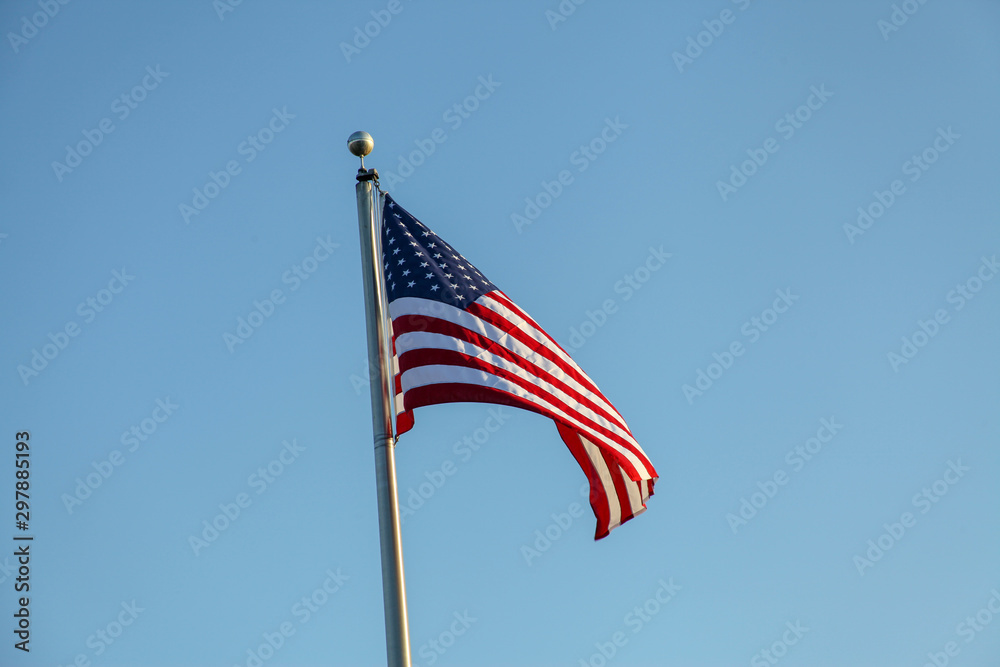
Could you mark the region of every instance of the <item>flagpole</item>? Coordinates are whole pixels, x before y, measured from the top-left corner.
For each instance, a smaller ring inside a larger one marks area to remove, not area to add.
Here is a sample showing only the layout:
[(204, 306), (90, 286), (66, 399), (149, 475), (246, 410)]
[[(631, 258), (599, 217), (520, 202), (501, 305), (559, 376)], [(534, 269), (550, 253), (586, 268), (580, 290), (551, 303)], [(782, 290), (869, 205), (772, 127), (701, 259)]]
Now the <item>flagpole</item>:
[(378, 181), (375, 169), (365, 169), (363, 157), (371, 152), (374, 144), (372, 137), (364, 132), (354, 132), (348, 140), (349, 151), (361, 159), (356, 188), (365, 304), (369, 370), (372, 381), (370, 387), (374, 442), (387, 658), (388, 667), (411, 667), (403, 561), (394, 456), (394, 441), (391, 422), (392, 414), (389, 385), (386, 375), (389, 357), (386, 347), (386, 321), (383, 309), (383, 286), (379, 278), (381, 259), (378, 255), (378, 242), (373, 203), (373, 182)]

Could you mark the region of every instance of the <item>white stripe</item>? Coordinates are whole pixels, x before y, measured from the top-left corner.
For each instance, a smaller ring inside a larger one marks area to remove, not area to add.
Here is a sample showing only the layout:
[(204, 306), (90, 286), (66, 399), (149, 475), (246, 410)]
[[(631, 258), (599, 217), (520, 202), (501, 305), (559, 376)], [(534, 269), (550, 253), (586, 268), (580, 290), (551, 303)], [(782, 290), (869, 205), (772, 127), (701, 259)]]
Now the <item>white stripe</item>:
[[(394, 414), (396, 417), (405, 411), (403, 399), (402, 389), (399, 393), (393, 393), (393, 400)], [(393, 353), (391, 362), (392, 368), (391, 391), (395, 391), (395, 380), (399, 373), (398, 355)], [(394, 334), (392, 326), (391, 318), (388, 323), (390, 345), (394, 338)], [(384, 198), (384, 192), (381, 196)]]
[(631, 512), (632, 515), (638, 515), (645, 511), (644, 500), (648, 498), (640, 487), (646, 481), (634, 482), (628, 479), (622, 470), (623, 477), (625, 475), (625, 480)]
[(609, 531), (621, 524), (621, 509), (611, 472), (602, 457), (599, 447), (585, 438), (580, 438), (585, 452), (597, 471), (600, 480), (603, 487), (609, 510), (609, 523), (606, 528)]
[[(402, 297), (389, 304), (390, 318), (412, 315), (441, 319), (479, 334), (501, 345), (522, 359), (549, 372), (583, 395), (587, 395), (604, 412), (604, 416), (580, 405), (579, 410), (635, 447), (648, 462), (648, 457), (631, 434), (622, 417), (608, 400), (565, 373), (558, 365), (534, 351), (501, 329), (464, 310), (441, 302), (415, 297)], [(425, 332), (414, 332), (400, 335), (396, 338), (397, 355), (413, 349), (427, 348), (453, 350), (478, 357), (493, 365), (505, 368), (536, 385), (541, 381), (537, 376), (529, 375), (521, 368), (504, 359), (495, 356), (479, 347), (444, 334), (433, 334)], [(508, 317), (535, 341), (551, 350), (589, 381), (596, 390), (596, 385), (564, 351), (552, 345), (547, 337), (518, 314), (487, 294), (476, 301), (502, 317)], [(644, 479), (652, 479), (650, 469), (629, 450), (575, 421), (580, 429), (592, 434), (596, 441), (606, 442), (629, 460)], [(578, 402), (547, 382), (543, 388), (571, 404)], [(404, 373), (402, 386), (404, 394), (410, 386)], [(424, 379), (419, 386), (437, 383)], [(523, 395), (523, 390), (517, 387), (515, 395)], [(554, 411), (565, 414), (553, 406), (548, 407)], [(475, 382), (484, 386), (493, 386), (487, 383)]]
[(404, 393), (416, 387), (428, 386), (444, 382), (466, 384), (493, 388), (516, 396), (530, 403), (541, 406), (572, 423), (575, 428), (585, 432), (597, 441), (604, 442), (628, 460), (634, 467), (641, 478), (648, 479), (652, 477), (644, 462), (633, 452), (612, 441), (603, 438), (558, 407), (549, 403), (536, 394), (532, 393), (509, 381), (481, 370), (466, 367), (446, 365), (432, 365), (428, 364), (408, 370), (402, 374), (402, 385)]
[[(457, 339), (447, 334), (424, 332), (413, 332), (399, 335), (396, 342), (397, 352), (424, 349), (436, 349), (454, 351), (479, 359), (493, 366), (503, 369), (528, 381), (543, 391), (570, 405), (576, 405), (576, 411), (592, 420), (641, 450), (641, 448), (628, 431), (619, 427), (617, 423), (610, 421), (606, 412), (600, 413), (583, 404), (560, 388), (538, 376), (532, 371), (472, 343)], [(563, 380), (582, 394), (591, 397), (599, 407), (605, 407), (606, 403), (567, 376), (562, 376)], [(512, 344), (518, 349), (507, 348), (523, 359), (519, 351), (525, 349), (523, 345), (512, 340)], [(409, 387), (406, 382), (404, 373), (404, 391)], [(596, 439), (603, 440), (607, 437), (598, 435)]]
[[(615, 466), (618, 468), (616, 472), (624, 483), (628, 497), (631, 514), (635, 516), (645, 511), (644, 503), (648, 498), (648, 482), (644, 480), (638, 482), (632, 481), (620, 466)], [(580, 438), (592, 461), (596, 465), (598, 461), (603, 464), (604, 462), (600, 455), (596, 445), (581, 435)]]
[[(532, 339), (541, 344), (558, 356), (563, 362), (577, 371), (589, 382), (593, 390), (599, 391), (596, 384), (559, 345), (554, 347), (550, 344), (555, 341), (547, 333), (526, 320), (516, 311), (509, 309), (504, 303), (488, 294), (476, 301), (481, 305), (493, 311), (522, 331), (529, 335)], [(613, 406), (608, 401), (608, 406), (617, 419), (624, 426), (624, 420)]]
[[(566, 363), (587, 379), (592, 386), (586, 386), (567, 374), (555, 363), (538, 353), (503, 330), (466, 311), (443, 303), (415, 297), (402, 297), (389, 304), (391, 319), (406, 315), (413, 315), (440, 319), (479, 334), (501, 345), (527, 362), (548, 372), (582, 394), (589, 395), (605, 414), (604, 419), (615, 423), (608, 426), (634, 443), (634, 439), (629, 432), (624, 420), (613, 406), (599, 391), (596, 385), (571, 358), (557, 347), (552, 347), (547, 340), (519, 316), (484, 294), (477, 302), (502, 315), (507, 312), (516, 320), (510, 323), (515, 329), (520, 322), (521, 329), (540, 344), (559, 355)], [(399, 335), (396, 340), (397, 354), (422, 347), (418, 338), (409, 338), (420, 332)]]

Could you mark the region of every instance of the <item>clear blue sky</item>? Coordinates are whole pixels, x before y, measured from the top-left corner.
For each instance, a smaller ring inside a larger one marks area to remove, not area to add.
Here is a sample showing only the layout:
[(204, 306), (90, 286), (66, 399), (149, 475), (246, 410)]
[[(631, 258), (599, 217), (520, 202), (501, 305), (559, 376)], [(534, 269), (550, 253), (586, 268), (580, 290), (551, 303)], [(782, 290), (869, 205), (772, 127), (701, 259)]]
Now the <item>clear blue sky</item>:
[(572, 517), (584, 478), (548, 419), (507, 409), (497, 431), (484, 404), (423, 407), (396, 451), (402, 500), (415, 508), (403, 526), (413, 659), (421, 665), (923, 665), (934, 659), (958, 666), (993, 665), (1000, 656), (1000, 374), (1000, 215), (997, 184), (1000, 143), (1000, 4), (986, 0), (809, 3), (415, 2), (16, 2), (0, 4), (2, 338), (0, 349), (0, 498), (2, 554), (13, 554), (16, 432), (30, 431), (31, 652), (14, 649), (15, 557), (0, 555), (0, 665), (284, 665), (384, 665), (382, 602), (352, 156), (344, 143), (355, 129), (371, 132), (385, 190), (455, 247), (568, 348), (627, 420), (661, 475), (647, 513), (594, 544), (591, 510)]

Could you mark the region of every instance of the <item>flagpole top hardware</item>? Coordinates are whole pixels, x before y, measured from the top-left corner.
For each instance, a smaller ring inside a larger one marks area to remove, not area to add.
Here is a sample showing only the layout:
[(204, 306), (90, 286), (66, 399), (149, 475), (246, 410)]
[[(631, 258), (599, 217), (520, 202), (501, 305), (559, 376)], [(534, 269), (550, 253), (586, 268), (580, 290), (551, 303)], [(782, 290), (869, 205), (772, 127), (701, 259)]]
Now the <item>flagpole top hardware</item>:
[(358, 172), (357, 179), (359, 181), (378, 180), (378, 175), (376, 169), (366, 169), (364, 163), (364, 156), (370, 154), (374, 146), (374, 141), (371, 135), (366, 132), (358, 131), (350, 135), (348, 142), (348, 147), (351, 153), (357, 156), (361, 159), (361, 166)]
[(360, 131), (352, 133), (348, 140), (348, 146), (351, 153), (362, 158), (372, 152), (374, 145), (374, 141), (371, 135), (366, 132)]
[(348, 147), (351, 153), (361, 158), (362, 169), (364, 168), (364, 164), (363, 160), (366, 155), (370, 154), (374, 147), (374, 141), (371, 135), (366, 132), (358, 131), (351, 134), (348, 140)]

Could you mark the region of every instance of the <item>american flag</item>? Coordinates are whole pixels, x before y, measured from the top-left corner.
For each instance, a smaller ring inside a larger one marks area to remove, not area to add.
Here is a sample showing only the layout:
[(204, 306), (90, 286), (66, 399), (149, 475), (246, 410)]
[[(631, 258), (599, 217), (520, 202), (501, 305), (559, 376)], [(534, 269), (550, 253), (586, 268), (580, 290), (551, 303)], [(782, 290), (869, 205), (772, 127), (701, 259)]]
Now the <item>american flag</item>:
[(646, 499), (652, 494), (657, 473), (618, 412), (583, 371), (558, 344), (462, 255), (392, 200), (385, 193), (381, 229), (382, 256), (392, 334), (397, 436), (412, 428), (414, 408), (447, 402), (483, 402), (513, 406), (552, 417), (562, 438), (590, 481), (590, 502), (597, 519), (595, 540), (607, 536), (610, 530), (644, 511)]

